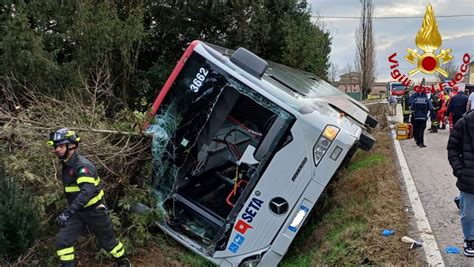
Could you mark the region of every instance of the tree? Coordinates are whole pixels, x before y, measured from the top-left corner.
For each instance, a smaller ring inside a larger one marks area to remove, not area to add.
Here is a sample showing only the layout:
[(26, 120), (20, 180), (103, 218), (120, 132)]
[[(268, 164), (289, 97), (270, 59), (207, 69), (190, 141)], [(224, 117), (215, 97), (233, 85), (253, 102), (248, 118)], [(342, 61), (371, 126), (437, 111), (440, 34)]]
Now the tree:
[(19, 5), (4, 6), (0, 14), (0, 19), (2, 23), (0, 41), (0, 76), (14, 75), (17, 80), (29, 82), (29, 88), (34, 87), (49, 94), (53, 93), (60, 96), (82, 87), (82, 81), (92, 79), (105, 65), (112, 75), (111, 79), (114, 95), (124, 103), (128, 104), (135, 94), (128, 86), (136, 68), (138, 51), (144, 35), (143, 28), (143, 1), (106, 1), (80, 0), (62, 1), (46, 0), (44, 1), (19, 1)]
[(289, 10), (281, 12), (283, 16), (278, 16), (278, 12), (269, 11), (271, 15), (275, 13), (278, 27), (270, 32), (272, 41), (272, 44), (276, 45), (273, 50), (266, 52), (268, 53), (265, 57), (286, 65), (305, 70), (327, 80), (329, 65), (329, 57), (331, 40), (328, 32), (324, 31), (321, 26), (311, 22), (311, 14), (308, 9), (306, 1), (288, 1)]
[[(7, 8), (5, 6), (2, 12), (3, 17), (1, 34), (0, 39), (0, 73), (4, 75), (13, 75), (17, 80), (23, 84), (31, 86), (42, 86), (46, 87), (53, 80), (52, 77), (57, 69), (56, 65), (47, 52), (43, 48), (42, 37), (31, 28), (31, 25), (23, 9), (14, 5), (12, 5)], [(19, 90), (21, 86), (16, 89)], [(19, 94), (23, 93), (21, 90)]]
[(275, 1), (266, 0), (246, 1), (222, 1), (202, 0), (198, 6), (195, 2), (185, 1), (165, 0), (158, 2), (154, 1), (146, 5), (145, 12), (144, 26), (147, 33), (144, 48), (140, 51), (137, 75), (132, 86), (140, 90), (139, 94), (151, 101), (156, 97), (157, 91), (163, 84), (182, 53), (187, 44), (193, 40), (198, 39), (233, 49), (240, 47), (244, 47), (266, 59), (308, 71), (326, 79), (329, 66), (330, 40), (329, 33), (311, 21), (311, 12), (306, 1), (293, 0)]
[[(35, 211), (34, 205), (31, 201), (31, 196), (23, 191), (16, 182), (15, 180), (6, 174), (3, 161), (0, 159), (0, 259), (9, 261), (14, 259), (26, 250), (31, 243), (38, 236), (40, 226), (37, 215)], [(1, 155), (2, 159), (6, 155)]]
[(376, 61), (375, 56), (375, 44), (372, 25), (372, 18), (374, 7), (371, 0), (360, 0), (362, 5), (360, 22), (359, 26), (356, 30), (356, 40), (357, 46), (356, 51), (356, 69), (359, 74), (359, 84), (362, 94), (362, 99), (366, 99), (371, 90), (371, 88), (375, 78), (375, 65)]
[(459, 68), (453, 61), (450, 61), (445, 64), (444, 64), (440, 67), (442, 68), (448, 73), (448, 77), (446, 77), (437, 72), (435, 76), (436, 76), (439, 81), (452, 80), (454, 79), (457, 72)]
[[(327, 79), (331, 40), (328, 32), (319, 24), (312, 22), (311, 11), (306, 0), (294, 0), (218, 1), (210, 0), (188, 1), (164, 0), (159, 1), (147, 0), (134, 1), (114, 0), (99, 1), (87, 0), (75, 0), (65, 1), (46, 0), (42, 1), (19, 1), (15, 9), (6, 5), (0, 9), (0, 58), (0, 77), (13, 73), (18, 80), (28, 81), (42, 92), (53, 93), (60, 96), (82, 87), (82, 80), (93, 80), (101, 70), (109, 73), (114, 96), (133, 109), (143, 110), (149, 107), (188, 44), (197, 39), (233, 49), (244, 47), (266, 59), (305, 70)], [(13, 20), (10, 14), (14, 11), (18, 14)], [(114, 110), (108, 107), (109, 114), (115, 114)]]
[(328, 74), (328, 78), (331, 84), (335, 86), (336, 84), (336, 79), (340, 73), (340, 70), (338, 65), (333, 63), (331, 63), (329, 69)]

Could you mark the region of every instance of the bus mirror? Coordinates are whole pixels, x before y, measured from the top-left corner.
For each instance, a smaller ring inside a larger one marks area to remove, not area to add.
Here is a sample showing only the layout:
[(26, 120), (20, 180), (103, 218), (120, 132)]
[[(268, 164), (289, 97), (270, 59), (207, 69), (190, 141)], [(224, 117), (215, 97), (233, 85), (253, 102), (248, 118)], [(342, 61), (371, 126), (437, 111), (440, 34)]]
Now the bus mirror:
[(278, 116), (276, 116), (276, 118), (267, 133), (260, 142), (257, 147), (254, 153), (254, 159), (260, 162), (264, 155), (266, 155), (270, 150), (271, 145), (274, 143), (278, 135), (282, 128), (285, 124), (285, 120), (282, 118)]

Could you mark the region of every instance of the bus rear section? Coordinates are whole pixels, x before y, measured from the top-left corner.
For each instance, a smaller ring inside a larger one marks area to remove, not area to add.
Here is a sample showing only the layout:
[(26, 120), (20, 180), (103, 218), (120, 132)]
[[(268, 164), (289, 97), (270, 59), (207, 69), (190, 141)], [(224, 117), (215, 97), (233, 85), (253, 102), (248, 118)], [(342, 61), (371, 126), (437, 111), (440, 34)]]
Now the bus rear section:
[[(263, 266), (274, 266), (280, 261), (325, 187), (359, 143), (362, 129), (348, 118), (341, 118), (339, 112), (324, 104), (313, 112), (303, 114), (281, 99), (269, 93), (277, 89), (261, 79), (266, 70), (265, 62), (251, 53), (244, 53), (237, 57), (226, 57), (204, 43), (195, 41), (188, 48), (159, 95), (153, 107), (154, 120), (148, 127), (148, 131), (154, 133), (152, 149), (154, 170), (152, 187), (164, 217), (159, 226), (163, 231), (188, 248), (215, 264), (223, 266), (252, 266), (257, 263)], [(246, 60), (252, 66), (257, 68), (250, 70), (245, 67)]]

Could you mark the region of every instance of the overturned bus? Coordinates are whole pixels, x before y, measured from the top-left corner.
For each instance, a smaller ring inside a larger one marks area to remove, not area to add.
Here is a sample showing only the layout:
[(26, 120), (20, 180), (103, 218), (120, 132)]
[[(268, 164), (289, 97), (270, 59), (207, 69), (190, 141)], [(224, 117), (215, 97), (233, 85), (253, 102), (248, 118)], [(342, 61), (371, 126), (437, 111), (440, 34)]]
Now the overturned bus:
[(163, 231), (183, 245), (215, 264), (222, 266), (276, 266), (281, 260), (329, 181), (350, 158), (358, 147), (369, 151), (376, 141), (367, 130), (377, 125), (377, 120), (369, 114), (366, 107), (312, 74), (263, 60), (254, 54), (242, 48), (234, 51), (195, 40), (188, 47), (159, 94), (153, 106), (154, 121), (147, 127), (154, 135), (152, 150), (154, 165), (153, 188), (165, 218), (158, 225)]

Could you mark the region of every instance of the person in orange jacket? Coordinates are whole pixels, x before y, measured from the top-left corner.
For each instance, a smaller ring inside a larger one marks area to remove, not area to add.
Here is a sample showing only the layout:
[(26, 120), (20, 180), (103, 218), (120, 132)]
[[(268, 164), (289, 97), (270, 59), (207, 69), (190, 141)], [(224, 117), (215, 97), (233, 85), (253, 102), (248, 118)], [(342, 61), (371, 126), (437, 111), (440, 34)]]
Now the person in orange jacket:
[(446, 95), (445, 92), (441, 91), (438, 94), (438, 96), (441, 101), (441, 107), (438, 111), (436, 115), (437, 115), (438, 127), (440, 129), (446, 129), (446, 123), (444, 119), (446, 111), (447, 111), (447, 98), (444, 96)]

